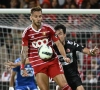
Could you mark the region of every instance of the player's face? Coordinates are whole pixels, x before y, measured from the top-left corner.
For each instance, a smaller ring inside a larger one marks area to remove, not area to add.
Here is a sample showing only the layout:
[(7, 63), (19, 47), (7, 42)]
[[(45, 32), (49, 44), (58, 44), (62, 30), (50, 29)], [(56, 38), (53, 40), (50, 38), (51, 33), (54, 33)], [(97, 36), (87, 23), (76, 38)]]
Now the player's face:
[(32, 13), (31, 17), (30, 17), (33, 24), (37, 26), (40, 26), (42, 21), (42, 12), (40, 11), (36, 11)]
[(62, 29), (60, 29), (56, 31), (56, 36), (57, 34), (59, 38), (62, 43), (65, 42), (66, 34), (64, 34)]

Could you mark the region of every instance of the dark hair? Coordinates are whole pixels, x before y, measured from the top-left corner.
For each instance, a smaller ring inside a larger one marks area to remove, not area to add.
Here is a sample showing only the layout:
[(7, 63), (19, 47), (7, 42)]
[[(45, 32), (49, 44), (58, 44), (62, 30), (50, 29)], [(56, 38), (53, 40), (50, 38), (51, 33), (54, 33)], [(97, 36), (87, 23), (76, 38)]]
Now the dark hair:
[(33, 7), (31, 10), (31, 14), (36, 11), (41, 11), (42, 13), (42, 8), (39, 6), (35, 6), (37, 7)]
[(52, 5), (53, 0), (50, 0), (51, 6), (52, 8), (60, 8), (59, 1), (60, 0), (57, 0), (57, 5), (54, 7)]
[(64, 34), (66, 34), (66, 27), (64, 25), (60, 24), (59, 24), (54, 27), (55, 31), (60, 30), (58, 29), (62, 29)]

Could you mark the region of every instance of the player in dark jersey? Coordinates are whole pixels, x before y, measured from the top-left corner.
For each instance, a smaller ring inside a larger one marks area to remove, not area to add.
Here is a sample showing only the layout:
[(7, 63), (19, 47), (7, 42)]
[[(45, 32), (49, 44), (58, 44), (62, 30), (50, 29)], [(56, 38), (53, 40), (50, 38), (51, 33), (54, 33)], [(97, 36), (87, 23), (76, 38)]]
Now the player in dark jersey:
[[(8, 62), (5, 64), (12, 68), (11, 77), (10, 81), (10, 85), (9, 90), (34, 90), (38, 90), (37, 87), (37, 86), (34, 75), (34, 71), (30, 64), (29, 63), (27, 58), (25, 62), (26, 63), (25, 68), (28, 73), (26, 74), (28, 74), (27, 77), (22, 77), (20, 70), (20, 65), (21, 63), (20, 60), (21, 62), (20, 58), (17, 58), (15, 61), (15, 63), (11, 62)], [(14, 82), (15, 84), (15, 89), (14, 88)], [(15, 78), (16, 76), (16, 80)]]
[(76, 51), (77, 53), (77, 51), (82, 52), (89, 55), (95, 56), (98, 52), (98, 48), (94, 47), (96, 48), (92, 49), (91, 50), (83, 46), (78, 44), (78, 43), (75, 42), (70, 40), (66, 40), (66, 27), (64, 25), (58, 24), (60, 25), (55, 26), (56, 34), (56, 36), (57, 34), (60, 40), (64, 46), (66, 53), (67, 57), (69, 57), (71, 61), (70, 63), (66, 63), (63, 59), (59, 52), (59, 51), (54, 43), (54, 46), (53, 46), (55, 50), (59, 57), (60, 62), (62, 63), (65, 76), (69, 85), (70, 87), (71, 85), (72, 90), (84, 90), (83, 85), (82, 87), (82, 83), (78, 70), (77, 60), (78, 62), (77, 57)]

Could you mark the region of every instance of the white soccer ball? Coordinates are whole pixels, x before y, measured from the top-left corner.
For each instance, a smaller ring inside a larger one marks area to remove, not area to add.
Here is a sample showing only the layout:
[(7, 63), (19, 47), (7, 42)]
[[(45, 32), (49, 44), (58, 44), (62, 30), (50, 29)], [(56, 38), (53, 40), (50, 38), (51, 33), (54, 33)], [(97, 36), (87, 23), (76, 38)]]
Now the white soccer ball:
[(45, 44), (44, 44), (39, 48), (38, 53), (41, 59), (46, 60), (50, 59), (52, 57), (53, 53), (53, 51), (51, 47)]

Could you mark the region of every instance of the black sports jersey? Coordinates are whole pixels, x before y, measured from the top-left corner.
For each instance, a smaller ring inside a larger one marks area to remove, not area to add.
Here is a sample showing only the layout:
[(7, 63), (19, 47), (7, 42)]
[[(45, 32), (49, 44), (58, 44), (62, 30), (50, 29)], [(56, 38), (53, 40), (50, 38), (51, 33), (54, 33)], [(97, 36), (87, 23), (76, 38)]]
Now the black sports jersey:
[(54, 43), (54, 46), (53, 46), (55, 50), (55, 51), (57, 54), (61, 63), (62, 63), (64, 69), (64, 73), (66, 73), (66, 77), (70, 77), (75, 76), (79, 74), (78, 72), (77, 61), (77, 56), (76, 52), (78, 51), (82, 52), (82, 51), (84, 48), (84, 46), (80, 45), (75, 42), (70, 40), (66, 40), (65, 43), (64, 47), (66, 52), (67, 57), (69, 57), (71, 61), (70, 63), (66, 63), (63, 59), (56, 45)]

